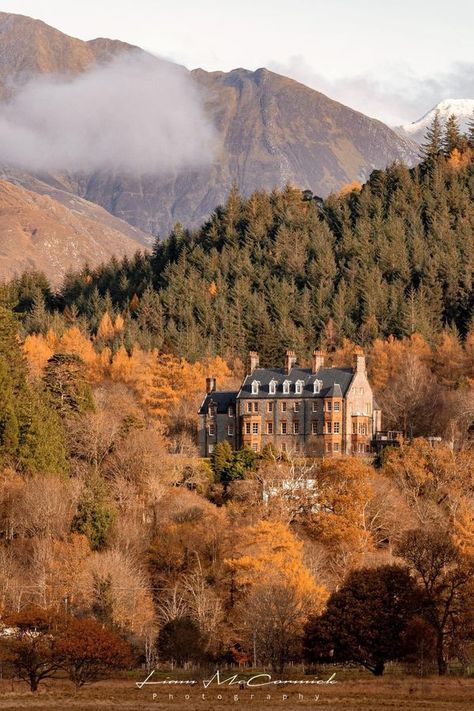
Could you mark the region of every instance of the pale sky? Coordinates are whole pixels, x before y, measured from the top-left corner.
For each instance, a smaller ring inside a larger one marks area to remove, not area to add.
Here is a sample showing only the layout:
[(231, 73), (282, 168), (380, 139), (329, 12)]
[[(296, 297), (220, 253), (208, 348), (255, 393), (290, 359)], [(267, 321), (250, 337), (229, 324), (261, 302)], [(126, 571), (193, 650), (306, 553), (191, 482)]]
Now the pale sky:
[(86, 40), (99, 36), (121, 39), (191, 68), (201, 67), (207, 70), (230, 70), (237, 67), (252, 69), (264, 66), (297, 79), (363, 112), (394, 124), (417, 119), (444, 98), (474, 98), (474, 54), (473, 50), (474, 0), (295, 0), (89, 0), (0, 0), (0, 10), (28, 15), (42, 20), (66, 33)]

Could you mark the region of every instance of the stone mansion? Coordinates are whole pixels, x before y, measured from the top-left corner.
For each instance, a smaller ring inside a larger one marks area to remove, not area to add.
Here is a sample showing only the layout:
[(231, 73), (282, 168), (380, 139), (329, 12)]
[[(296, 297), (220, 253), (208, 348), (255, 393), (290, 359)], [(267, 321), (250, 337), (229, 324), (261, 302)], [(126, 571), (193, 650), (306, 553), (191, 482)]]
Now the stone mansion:
[(201, 456), (210, 456), (217, 442), (228, 441), (235, 450), (247, 446), (259, 453), (270, 442), (278, 451), (299, 453), (311, 456), (337, 456), (343, 454), (364, 454), (372, 451), (373, 435), (381, 429), (381, 413), (374, 400), (373, 392), (367, 376), (364, 351), (356, 347), (351, 366), (342, 368), (325, 366), (324, 353), (314, 350), (311, 369), (298, 367), (294, 351), (287, 351), (283, 368), (260, 368), (258, 353), (250, 351), (247, 372), (239, 391), (217, 391), (215, 378), (207, 378), (207, 393), (199, 411), (199, 446)]

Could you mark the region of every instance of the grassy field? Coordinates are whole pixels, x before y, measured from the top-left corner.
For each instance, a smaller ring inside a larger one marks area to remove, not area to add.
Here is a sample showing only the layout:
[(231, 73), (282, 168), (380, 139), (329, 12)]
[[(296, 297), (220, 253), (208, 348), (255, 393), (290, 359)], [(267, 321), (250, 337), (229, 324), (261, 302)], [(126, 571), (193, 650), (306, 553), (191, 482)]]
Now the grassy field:
[[(150, 711), (154, 709), (173, 711), (184, 709), (191, 711), (216, 711), (230, 708), (260, 711), (278, 709), (337, 709), (373, 711), (384, 709), (398, 709), (436, 711), (454, 711), (458, 709), (474, 709), (474, 680), (462, 678), (430, 678), (422, 680), (413, 678), (387, 678), (378, 679), (362, 678), (358, 680), (341, 681), (331, 686), (313, 687), (308, 692), (304, 687), (292, 688), (287, 687), (269, 691), (262, 690), (210, 688), (206, 690), (194, 687), (165, 690), (161, 687), (137, 689), (133, 680), (105, 681), (75, 692), (72, 686), (66, 682), (58, 681), (43, 683), (38, 694), (32, 695), (23, 684), (0, 681), (0, 711), (23, 709), (47, 711), (99, 711), (103, 709), (117, 709), (121, 711)], [(173, 693), (173, 699), (169, 699), (168, 693)]]

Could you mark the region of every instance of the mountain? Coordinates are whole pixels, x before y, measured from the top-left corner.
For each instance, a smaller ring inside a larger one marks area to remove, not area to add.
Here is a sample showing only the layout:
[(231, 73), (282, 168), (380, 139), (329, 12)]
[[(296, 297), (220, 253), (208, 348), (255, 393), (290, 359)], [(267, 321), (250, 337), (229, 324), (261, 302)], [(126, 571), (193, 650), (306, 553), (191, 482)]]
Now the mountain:
[[(26, 270), (42, 270), (54, 285), (58, 286), (67, 270), (80, 268), (85, 262), (97, 265), (115, 255), (132, 255), (139, 246), (138, 242), (107, 224), (108, 217), (96, 218), (106, 211), (97, 206), (87, 206), (87, 202), (70, 195), (70, 207), (66, 206), (46, 195), (41, 195), (0, 179), (0, 279), (9, 278)], [(111, 224), (119, 225), (121, 221), (110, 216)]]
[(427, 129), (432, 122), (437, 112), (443, 124), (444, 124), (449, 116), (453, 114), (457, 117), (460, 127), (464, 131), (467, 127), (468, 121), (472, 119), (474, 114), (474, 99), (447, 99), (440, 102), (417, 121), (396, 128), (398, 133), (418, 143), (422, 143)]
[[(354, 180), (364, 181), (373, 169), (382, 168), (395, 160), (416, 161), (415, 145), (380, 122), (351, 109), (297, 82), (263, 69), (252, 71), (237, 69), (228, 73), (196, 70), (189, 75), (204, 98), (209, 120), (215, 125), (217, 150), (212, 165), (204, 168), (171, 172), (167, 174), (134, 176), (113, 170), (99, 171), (87, 174), (41, 175), (42, 181), (101, 205), (110, 212), (146, 232), (164, 234), (178, 221), (188, 226), (198, 225), (223, 201), (234, 183), (245, 196), (257, 189), (272, 189), (290, 182), (324, 196)], [(131, 50), (131, 45), (111, 40), (101, 39), (85, 42), (69, 37), (41, 22), (25, 17), (0, 13), (0, 80), (3, 84), (3, 94), (7, 96), (11, 79), (22, 81), (27, 77), (54, 73), (77, 75), (117, 54)]]
[(7, 97), (11, 94), (12, 88), (22, 84), (33, 76), (46, 74), (59, 75), (63, 74), (72, 75), (82, 73), (97, 63), (106, 61), (117, 54), (132, 49), (132, 46), (123, 42), (101, 38), (86, 42), (69, 36), (51, 27), (44, 22), (20, 15), (0, 12), (0, 97)]

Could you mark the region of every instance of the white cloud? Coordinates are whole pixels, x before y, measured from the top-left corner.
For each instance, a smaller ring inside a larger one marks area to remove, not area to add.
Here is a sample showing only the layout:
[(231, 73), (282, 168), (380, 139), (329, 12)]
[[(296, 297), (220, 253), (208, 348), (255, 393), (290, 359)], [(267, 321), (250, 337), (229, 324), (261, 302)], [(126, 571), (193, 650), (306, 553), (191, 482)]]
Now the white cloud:
[(140, 52), (130, 52), (77, 77), (36, 78), (20, 88), (9, 103), (3, 106), (0, 115), (0, 160), (31, 170), (56, 171), (68, 170), (81, 171), (115, 169), (135, 174), (162, 173), (209, 163), (212, 159), (214, 131), (204, 112), (202, 100), (192, 79), (184, 69)]

